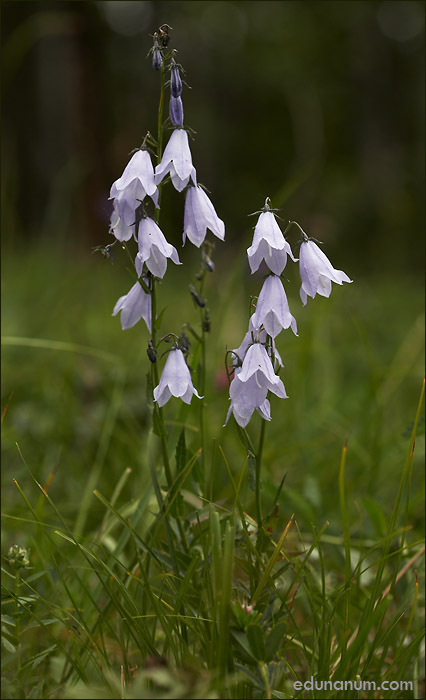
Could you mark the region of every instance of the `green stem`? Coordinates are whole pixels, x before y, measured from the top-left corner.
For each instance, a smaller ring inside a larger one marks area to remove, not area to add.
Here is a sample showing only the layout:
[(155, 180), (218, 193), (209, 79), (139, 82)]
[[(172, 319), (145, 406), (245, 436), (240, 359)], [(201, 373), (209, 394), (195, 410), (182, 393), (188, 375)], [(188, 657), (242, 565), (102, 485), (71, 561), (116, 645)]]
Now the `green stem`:
[(256, 479), (255, 488), (256, 508), (259, 532), (262, 525), (262, 515), (261, 506), (260, 489), (262, 456), (263, 452), (264, 438), (265, 433), (266, 421), (262, 419), (262, 422), (259, 440), (259, 444), (257, 453), (256, 458)]
[[(206, 495), (206, 486), (207, 482), (206, 467), (206, 458), (205, 431), (204, 412), (205, 406), (203, 397), (200, 402), (200, 414), (199, 412), (200, 421), (201, 455), (201, 460), (203, 484), (203, 494)], [(199, 389), (201, 396), (205, 396), (206, 359), (206, 349), (204, 323), (204, 312), (203, 308), (200, 308), (201, 336), (201, 371), (199, 374), (200, 385)], [(200, 294), (202, 297), (203, 288), (206, 275), (206, 271), (204, 271), (200, 283)]]
[(18, 597), (19, 597), (20, 579), (20, 570), (18, 569), (16, 573), (15, 580), (15, 603), (16, 625), (17, 649), (17, 673), (19, 673), (21, 669), (21, 655), (20, 632), (20, 615)]
[(267, 674), (267, 667), (264, 661), (259, 661), (258, 664), (261, 675), (265, 686), (266, 696), (267, 700), (271, 699), (272, 697), (271, 693), (271, 689)]

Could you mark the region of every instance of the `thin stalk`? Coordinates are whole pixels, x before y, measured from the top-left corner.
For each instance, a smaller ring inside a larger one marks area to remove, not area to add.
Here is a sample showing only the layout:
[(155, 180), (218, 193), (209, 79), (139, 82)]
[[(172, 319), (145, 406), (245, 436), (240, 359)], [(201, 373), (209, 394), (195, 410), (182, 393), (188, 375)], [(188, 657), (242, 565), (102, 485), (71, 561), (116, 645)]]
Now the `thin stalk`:
[[(161, 85), (158, 112), (157, 133), (157, 163), (161, 162), (162, 152), (163, 130), (163, 114), (164, 96), (165, 80), (164, 73), (165, 69), (163, 64), (161, 68)], [(169, 489), (171, 488), (173, 481), (168, 457), (167, 444), (163, 432), (165, 433), (165, 428), (162, 409), (154, 402), (154, 409), (157, 413), (157, 415), (163, 429), (161, 437), (162, 451), (165, 473)], [(151, 332), (153, 346), (157, 350), (157, 329), (156, 325), (157, 317), (156, 279), (153, 275), (152, 279), (151, 300), (151, 323), (152, 327)], [(151, 364), (152, 387), (158, 386), (159, 380), (157, 362)], [(158, 225), (160, 214), (160, 204), (162, 188), (162, 182), (158, 186), (158, 207), (155, 213), (155, 220)]]
[(258, 661), (258, 666), (264, 683), (266, 695), (267, 700), (272, 698), (271, 689), (267, 673), (267, 667), (264, 661)]
[[(201, 396), (205, 396), (206, 359), (206, 349), (204, 323), (204, 312), (203, 308), (200, 308), (201, 336), (201, 370), (199, 374), (200, 387), (199, 388)], [(203, 492), (206, 496), (206, 485), (207, 481), (206, 468), (205, 445), (205, 434), (204, 411), (204, 398), (200, 402), (200, 410), (199, 414), (200, 422), (201, 455), (201, 460), (203, 480)], [(206, 270), (204, 270), (200, 283), (200, 294), (202, 297), (203, 288), (206, 275)]]
[(21, 669), (21, 653), (20, 630), (20, 622), (19, 599), (20, 577), (20, 571), (18, 568), (15, 577), (15, 606), (16, 622), (15, 629), (16, 627), (17, 647), (17, 674), (19, 674)]
[(262, 419), (262, 422), (259, 440), (259, 444), (257, 453), (256, 458), (256, 475), (255, 488), (256, 510), (257, 514), (258, 526), (259, 532), (262, 525), (262, 519), (261, 500), (260, 496), (261, 482), (261, 470), (263, 450), (266, 421)]

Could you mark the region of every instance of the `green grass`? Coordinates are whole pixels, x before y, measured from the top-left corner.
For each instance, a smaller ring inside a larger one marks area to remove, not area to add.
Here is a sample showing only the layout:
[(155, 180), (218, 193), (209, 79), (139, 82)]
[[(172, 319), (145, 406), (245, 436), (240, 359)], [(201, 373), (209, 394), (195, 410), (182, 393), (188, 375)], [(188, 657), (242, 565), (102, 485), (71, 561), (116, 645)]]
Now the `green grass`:
[[(114, 303), (132, 284), (119, 255), (113, 266), (93, 255), (81, 260), (41, 247), (19, 254), (4, 253), (3, 362), (3, 679), (4, 697), (219, 698), (424, 697), (423, 647), (424, 598), (423, 489), (424, 423), (420, 398), (423, 376), (423, 306), (413, 279), (365, 279), (351, 271), (355, 284), (335, 288), (330, 299), (316, 299), (301, 308), (295, 274), (288, 284), (290, 306), (298, 322), (299, 338), (284, 332), (277, 343), (285, 365), (282, 375), (289, 400), (271, 400), (273, 421), (266, 426), (262, 463), (262, 503), (265, 532), (256, 534), (256, 502), (250, 483), (253, 466), (232, 422), (222, 429), (228, 403), (224, 371), (225, 347), (238, 347), (248, 321), (248, 295), (257, 291), (256, 283), (241, 266), (219, 259), (206, 287), (213, 327), (207, 346), (206, 474), (201, 473), (199, 454), (199, 407), (194, 400), (189, 410), (173, 399), (164, 409), (174, 483), (169, 491), (162, 469), (161, 443), (151, 430), (151, 405), (146, 399), (147, 333), (141, 324), (124, 333), (111, 313)], [(181, 320), (196, 324), (199, 318), (187, 290), (188, 274), (184, 267), (169, 270), (159, 289), (159, 311), (165, 306), (161, 330), (179, 332)], [(312, 677), (325, 680), (414, 681), (414, 691), (294, 691), (292, 682)], [(15, 543), (30, 549), (30, 568), (13, 569), (7, 561), (8, 548)], [(247, 430), (256, 447), (261, 421), (256, 415)], [(188, 265), (192, 253), (186, 247), (180, 258)]]

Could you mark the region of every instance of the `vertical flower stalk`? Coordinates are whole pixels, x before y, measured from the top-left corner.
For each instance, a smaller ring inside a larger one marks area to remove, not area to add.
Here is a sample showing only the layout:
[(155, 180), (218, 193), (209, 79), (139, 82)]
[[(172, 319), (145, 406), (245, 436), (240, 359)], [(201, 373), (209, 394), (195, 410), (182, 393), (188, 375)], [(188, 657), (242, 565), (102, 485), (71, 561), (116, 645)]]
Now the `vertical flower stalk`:
[[(288, 257), (298, 262), (284, 236), (292, 225), (296, 225), (301, 234), (299, 267), (301, 280), (300, 297), (304, 306), (307, 302), (307, 295), (313, 298), (318, 294), (325, 297), (330, 297), (332, 282), (339, 284), (352, 281), (343, 271), (335, 269), (313, 239), (309, 238), (297, 222), (291, 220), (282, 234), (270, 205), (270, 201), (267, 197), (264, 207), (254, 214), (260, 214), (254, 230), (252, 245), (247, 250), (248, 259), (252, 274), (258, 270), (263, 261), (270, 270), (264, 282), (256, 304), (256, 309), (250, 318), (249, 329), (238, 349), (231, 351), (233, 358), (233, 376), (230, 385), (230, 403), (226, 423), (232, 412), (240, 432), (244, 431), (255, 410), (261, 415), (262, 419), (258, 450), (256, 454), (255, 497), (259, 534), (257, 542), (261, 545), (262, 514), (260, 492), (261, 486), (260, 475), (262, 460), (266, 420), (271, 420), (270, 404), (267, 397), (269, 390), (281, 398), (287, 398), (283, 383), (274, 372), (276, 368), (282, 367), (282, 362), (275, 346), (275, 337), (284, 329), (290, 328), (297, 336), (297, 323), (290, 310), (282, 282), (280, 278), (286, 265)], [(251, 445), (248, 435), (244, 433), (243, 445)]]
[[(162, 155), (163, 129), (163, 111), (165, 87), (165, 70), (164, 63), (162, 61), (160, 79), (161, 80), (157, 124), (157, 162), (160, 163)], [(165, 473), (169, 490), (173, 482), (169, 459), (165, 434), (166, 434), (162, 410), (158, 403), (154, 402), (152, 411), (156, 412), (161, 426), (160, 432), (161, 436), (162, 451)], [(153, 275), (151, 290), (151, 340), (155, 352), (157, 348), (157, 313), (156, 280)], [(159, 385), (159, 379), (157, 362), (151, 362), (151, 380), (153, 389)], [(158, 190), (158, 207), (155, 213), (155, 223), (158, 225), (160, 217), (160, 206), (162, 190), (162, 182), (157, 184)]]
[[(209, 244), (204, 241), (208, 229), (223, 241), (225, 229), (204, 189), (198, 184), (188, 140), (188, 130), (183, 126), (182, 79), (183, 68), (174, 59), (175, 50), (168, 52), (169, 26), (163, 24), (153, 36), (153, 45), (148, 55), (152, 55), (152, 66), (160, 75), (160, 91), (157, 116), (157, 140), (153, 139), (148, 131), (141, 147), (132, 152), (132, 156), (122, 175), (111, 187), (110, 197), (113, 201), (110, 230), (130, 258), (138, 280), (126, 294), (120, 297), (114, 307), (113, 315), (120, 313), (123, 330), (131, 328), (142, 318), (150, 331), (147, 353), (151, 364), (151, 380), (153, 396), (153, 430), (160, 437), (165, 473), (169, 489), (173, 488), (173, 479), (168, 454), (167, 435), (162, 407), (172, 395), (189, 404), (193, 395), (202, 399), (192, 384), (190, 369), (186, 362), (189, 345), (183, 333), (180, 338), (171, 332), (162, 339), (158, 339), (157, 299), (158, 279), (164, 278), (169, 258), (176, 264), (181, 264), (177, 250), (166, 239), (159, 227), (161, 198), (164, 178), (168, 175), (174, 188), (179, 192), (185, 191), (183, 244), (187, 238), (195, 245), (201, 248), (203, 267), (201, 274), (197, 275), (197, 286), (191, 285), (194, 299), (201, 299), (207, 269), (213, 272), (214, 266), (206, 253)], [(198, 366), (202, 394), (205, 388), (206, 334), (209, 329), (208, 309), (200, 308), (201, 332), (194, 334), (199, 345), (196, 352), (201, 357)], [(171, 355), (165, 365), (160, 379), (157, 361), (159, 344), (173, 336), (177, 339)], [(202, 443), (201, 458), (205, 475), (205, 439), (203, 406), (201, 402), (200, 415), (200, 431)], [(166, 85), (170, 85), (169, 117), (164, 123), (163, 118)], [(125, 243), (133, 238), (138, 242), (138, 251), (134, 261)], [(164, 124), (173, 126), (167, 145), (163, 151)], [(156, 148), (157, 163), (154, 171), (149, 150), (153, 144)], [(148, 196), (156, 207), (154, 216), (149, 216), (147, 207), (151, 205)], [(109, 256), (112, 245), (100, 249)], [(186, 386), (189, 392), (180, 393), (181, 386)], [(166, 83), (166, 71), (170, 71), (170, 81)]]
[[(291, 313), (280, 277), (286, 265), (288, 256), (296, 263), (291, 249), (280, 229), (270, 205), (270, 199), (266, 198), (265, 204), (261, 211), (255, 213), (260, 215), (254, 230), (252, 245), (247, 250), (248, 260), (252, 274), (256, 272), (263, 261), (269, 269), (269, 275), (265, 280), (256, 305), (256, 309), (250, 320), (249, 329), (240, 347), (235, 351), (234, 376), (230, 386), (230, 405), (227, 420), (232, 412), (240, 430), (244, 431), (255, 409), (261, 415), (262, 419), (258, 447), (255, 456), (255, 501), (259, 535), (257, 541), (259, 547), (263, 519), (261, 503), (261, 471), (266, 421), (271, 419), (270, 404), (267, 397), (269, 391), (282, 398), (288, 398), (283, 383), (275, 371), (276, 366), (283, 365), (275, 349), (275, 338), (282, 330), (290, 327), (297, 336), (297, 328), (296, 321)], [(246, 432), (244, 442), (247, 443), (248, 437)]]

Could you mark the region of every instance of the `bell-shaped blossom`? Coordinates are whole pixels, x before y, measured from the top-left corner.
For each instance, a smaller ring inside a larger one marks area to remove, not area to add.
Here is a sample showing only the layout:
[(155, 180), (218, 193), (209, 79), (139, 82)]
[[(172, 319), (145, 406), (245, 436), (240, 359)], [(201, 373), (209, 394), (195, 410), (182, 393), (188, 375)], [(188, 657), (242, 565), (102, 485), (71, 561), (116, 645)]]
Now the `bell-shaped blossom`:
[[(258, 342), (265, 345), (267, 340), (267, 331), (262, 327), (256, 327), (254, 323), (255, 313), (250, 318), (248, 331), (239, 347), (233, 350), (232, 363), (236, 366), (241, 365), (243, 360), (250, 345), (254, 342)], [(280, 355), (278, 351), (273, 337), (272, 336), (270, 345), (267, 349), (269, 356), (274, 358), (274, 362), (275, 368), (284, 366)]]
[(192, 158), (189, 146), (187, 132), (183, 129), (177, 128), (172, 133), (163, 154), (161, 162), (156, 166), (155, 173), (155, 180), (157, 184), (161, 182), (165, 176), (169, 173), (174, 187), (180, 192), (188, 185), (190, 178), (196, 186), (196, 171), (192, 163)]
[(260, 215), (254, 231), (253, 241), (251, 246), (247, 249), (247, 253), (252, 274), (258, 269), (263, 259), (271, 271), (277, 275), (280, 275), (285, 267), (288, 254), (296, 263), (298, 259), (294, 257), (290, 246), (284, 237), (278, 225), (274, 215), (271, 211), (264, 211)]
[(208, 229), (219, 238), (223, 241), (225, 234), (225, 228), (224, 223), (217, 215), (213, 205), (203, 188), (199, 186), (192, 186), (188, 188), (186, 195), (184, 214), (184, 223), (183, 242), (184, 244), (187, 236), (195, 246), (200, 247), (204, 240)]
[[(249, 347), (245, 356), (241, 370), (238, 375), (240, 381), (252, 386), (253, 398), (256, 394), (256, 391), (266, 388), (281, 398), (287, 398), (282, 380), (275, 374), (271, 361), (264, 346), (260, 343), (255, 343)], [(263, 401), (256, 399), (254, 405), (259, 406)]]
[[(249, 386), (238, 380), (238, 372), (232, 381), (230, 388), (230, 394), (231, 402), (229, 407), (224, 425), (226, 425), (232, 412), (236, 420), (239, 425), (244, 428), (250, 420), (255, 409), (264, 419), (270, 421), (271, 417), (269, 400), (265, 398), (261, 404), (257, 406), (253, 405)], [(266, 397), (267, 390), (264, 393)]]
[(174, 127), (182, 127), (184, 118), (183, 104), (180, 96), (176, 97), (172, 95), (169, 102), (169, 113), (170, 119)]
[(126, 225), (132, 225), (135, 221), (135, 212), (140, 203), (148, 194), (158, 208), (158, 189), (154, 179), (154, 171), (150, 155), (147, 150), (139, 149), (132, 157), (123, 172), (122, 176), (113, 183), (110, 193), (110, 199), (114, 199), (115, 204), (120, 218)]
[(255, 408), (266, 420), (270, 420), (270, 408), (267, 394), (269, 390), (281, 398), (287, 398), (283, 382), (275, 373), (270, 359), (264, 346), (257, 342), (248, 348), (241, 368), (235, 370), (235, 375), (230, 386), (230, 394), (231, 404), (228, 412), (227, 421), (232, 411), (239, 425), (245, 427), (249, 421)]
[(262, 324), (268, 335), (274, 338), (284, 328), (290, 327), (297, 336), (297, 323), (290, 311), (286, 295), (281, 281), (279, 277), (275, 275), (271, 275), (266, 278), (258, 299), (255, 312), (253, 316), (253, 326), (259, 329)]
[(176, 348), (171, 350), (168, 356), (158, 385), (154, 390), (154, 401), (158, 402), (160, 408), (173, 396), (180, 398), (189, 405), (194, 394), (201, 399), (197, 391), (193, 385), (189, 369), (185, 361), (184, 355), (180, 349)]
[(146, 263), (147, 267), (152, 274), (157, 277), (162, 278), (166, 272), (167, 266), (167, 259), (169, 258), (176, 264), (181, 264), (176, 248), (172, 245), (168, 243), (163, 233), (153, 219), (146, 217), (139, 222), (138, 237), (138, 252), (135, 261), (136, 270), (139, 277), (142, 272), (143, 264)]
[(300, 291), (300, 297), (304, 306), (307, 302), (307, 296), (314, 298), (317, 293), (322, 296), (329, 297), (331, 292), (332, 281), (341, 285), (344, 282), (353, 282), (343, 271), (334, 269), (327, 257), (315, 242), (311, 240), (306, 240), (301, 243), (300, 250), (300, 274), (302, 283)]
[(127, 294), (119, 298), (113, 309), (113, 317), (121, 311), (121, 316), (120, 318), (123, 331), (135, 325), (142, 317), (151, 333), (151, 297), (143, 289), (140, 283), (136, 282)]
[(118, 204), (114, 203), (114, 208), (111, 216), (110, 223), (110, 232), (115, 236), (117, 240), (122, 241), (128, 241), (134, 234), (135, 230), (134, 226), (126, 225), (120, 217), (117, 205)]

